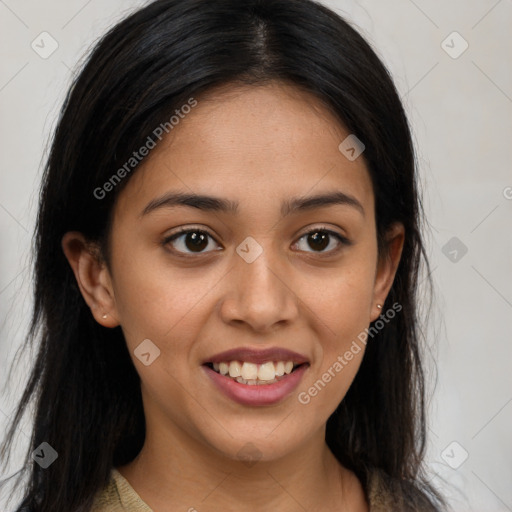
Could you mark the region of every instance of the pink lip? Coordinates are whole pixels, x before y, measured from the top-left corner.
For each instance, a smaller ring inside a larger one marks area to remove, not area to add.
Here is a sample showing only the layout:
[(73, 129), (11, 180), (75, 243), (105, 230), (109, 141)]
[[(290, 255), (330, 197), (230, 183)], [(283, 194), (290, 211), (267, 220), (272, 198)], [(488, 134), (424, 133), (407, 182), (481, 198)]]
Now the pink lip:
[(222, 375), (205, 365), (202, 366), (203, 369), (212, 380), (219, 390), (223, 392), (227, 397), (242, 405), (257, 406), (262, 406), (274, 404), (282, 400), (296, 389), (309, 365), (306, 364), (301, 366), (291, 373), (283, 377), (275, 383), (262, 385), (248, 385), (239, 383), (233, 379)]
[(276, 348), (259, 349), (243, 348), (232, 349), (215, 355), (203, 361), (203, 364), (210, 363), (215, 363), (235, 361), (239, 361), (248, 362), (256, 364), (262, 364), (266, 362), (272, 361), (276, 362), (281, 361), (291, 361), (296, 364), (301, 364), (309, 362), (308, 358), (301, 354), (286, 349), (274, 347)]

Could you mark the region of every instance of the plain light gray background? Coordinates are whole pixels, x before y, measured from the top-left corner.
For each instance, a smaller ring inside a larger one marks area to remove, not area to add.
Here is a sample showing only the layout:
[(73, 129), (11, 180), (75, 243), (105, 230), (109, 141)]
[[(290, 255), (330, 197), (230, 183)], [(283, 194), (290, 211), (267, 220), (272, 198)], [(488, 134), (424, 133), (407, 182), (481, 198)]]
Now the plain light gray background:
[[(410, 118), (415, 138), (430, 232), (426, 234), (436, 288), (435, 308), (427, 330), (432, 362), (437, 362), (437, 385), (431, 401), (428, 460), (434, 482), (446, 493), (455, 512), (512, 512), (512, 268), (512, 89), (511, 0), (435, 1), (416, 0), (362, 1), (334, 0), (323, 2), (353, 22), (376, 49), (392, 73)], [(52, 0), (40, 1), (0, 0), (1, 69), (0, 74), (0, 245), (0, 387), (6, 384), (5, 374), (25, 333), (30, 312), (30, 245), (37, 209), (37, 191), (47, 142), (72, 75), (84, 53), (105, 30), (143, 2), (132, 0)], [(17, 372), (9, 393), (0, 397), (0, 431), (2, 435), (28, 372), (30, 353), (17, 364)], [(29, 420), (19, 426), (18, 449), (12, 467), (0, 470), (3, 477), (19, 469), (30, 431)], [(48, 32), (59, 47), (45, 59), (30, 47), (33, 41), (48, 52), (53, 42), (41, 32)], [(434, 391), (434, 367), (428, 373)]]

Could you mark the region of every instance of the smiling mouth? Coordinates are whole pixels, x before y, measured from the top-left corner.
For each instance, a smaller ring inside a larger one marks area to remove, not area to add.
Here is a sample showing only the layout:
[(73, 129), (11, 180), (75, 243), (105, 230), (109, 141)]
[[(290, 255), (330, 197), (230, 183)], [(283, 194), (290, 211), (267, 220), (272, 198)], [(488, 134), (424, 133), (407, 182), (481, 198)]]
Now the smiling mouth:
[(291, 361), (271, 361), (260, 364), (238, 361), (226, 361), (218, 363), (207, 363), (204, 365), (224, 377), (229, 378), (239, 383), (251, 386), (256, 385), (267, 385), (275, 383), (285, 378), (299, 368), (309, 364), (307, 363), (298, 364)]

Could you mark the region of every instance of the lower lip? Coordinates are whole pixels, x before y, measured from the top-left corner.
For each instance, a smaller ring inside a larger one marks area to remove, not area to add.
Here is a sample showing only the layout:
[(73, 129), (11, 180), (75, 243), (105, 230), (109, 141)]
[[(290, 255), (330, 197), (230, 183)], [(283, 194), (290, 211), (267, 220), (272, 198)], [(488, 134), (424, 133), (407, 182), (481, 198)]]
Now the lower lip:
[(243, 405), (258, 406), (262, 406), (274, 404), (282, 400), (290, 394), (296, 389), (309, 365), (304, 364), (275, 383), (260, 385), (250, 385), (242, 384), (229, 377), (223, 376), (207, 366), (202, 366), (208, 376), (214, 383), (226, 396), (234, 401)]

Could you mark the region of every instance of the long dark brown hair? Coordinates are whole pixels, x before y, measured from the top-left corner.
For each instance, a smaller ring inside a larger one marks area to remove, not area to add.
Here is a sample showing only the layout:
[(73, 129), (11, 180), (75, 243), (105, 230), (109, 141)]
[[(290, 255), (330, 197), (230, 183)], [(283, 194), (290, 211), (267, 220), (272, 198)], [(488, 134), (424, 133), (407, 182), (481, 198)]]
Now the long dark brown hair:
[[(120, 327), (108, 330), (95, 321), (80, 292), (73, 273), (60, 247), (63, 234), (76, 229), (103, 248), (104, 259), (109, 262), (108, 244), (113, 203), (136, 169), (100, 200), (93, 191), (105, 184), (155, 130), (189, 99), (223, 84), (263, 84), (270, 81), (286, 82), (316, 95), (337, 117), (343, 125), (365, 144), (364, 156), (373, 184), (379, 254), (385, 253), (384, 234), (395, 220), (404, 224), (406, 235), (401, 260), (383, 311), (398, 303), (403, 309), (369, 340), (364, 358), (352, 386), (327, 423), (326, 442), (341, 464), (354, 471), (365, 486), (370, 472), (378, 469), (406, 504), (406, 510), (443, 510), (443, 500), (427, 480), (422, 466), (426, 440), (425, 387), (422, 340), (417, 307), (419, 274), (423, 263), (430, 274), (421, 232), (423, 219), (414, 152), (406, 115), (390, 75), (368, 43), (339, 15), (312, 0), (156, 0), (118, 23), (98, 42), (71, 87), (60, 115), (43, 177), (35, 237), (34, 308), (25, 348), (37, 343), (38, 353), (0, 454), (2, 460), (10, 453), (13, 437), (29, 402), (35, 402), (32, 436), (24, 467), (18, 473), (28, 472), (28, 481), (18, 511), (51, 512), (89, 511), (95, 494), (107, 483), (111, 468), (129, 463), (139, 452), (146, 436), (139, 377), (132, 362)], [(31, 452), (45, 441), (58, 452), (58, 459), (45, 470), (31, 460)]]

